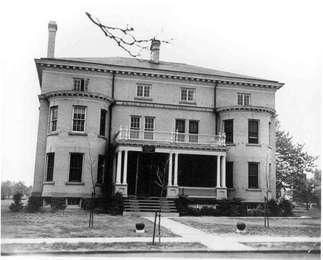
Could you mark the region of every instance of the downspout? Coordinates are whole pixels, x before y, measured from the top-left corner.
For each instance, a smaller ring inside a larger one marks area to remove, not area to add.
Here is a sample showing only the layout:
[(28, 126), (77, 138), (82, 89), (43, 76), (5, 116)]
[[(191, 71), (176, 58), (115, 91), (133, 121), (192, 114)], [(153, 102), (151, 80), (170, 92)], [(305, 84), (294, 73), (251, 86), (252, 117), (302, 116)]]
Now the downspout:
[(112, 100), (109, 107), (109, 126), (108, 131), (107, 150), (107, 155), (106, 160), (107, 158), (106, 173), (109, 181), (107, 182), (105, 186), (107, 186), (107, 194), (108, 196), (112, 195), (113, 190), (112, 183), (113, 182), (112, 177), (112, 164), (113, 166), (112, 157), (113, 159), (111, 152), (112, 154), (113, 148), (112, 150), (111, 138), (112, 132), (111, 134), (112, 128), (112, 109), (115, 103), (115, 77), (116, 72), (114, 71), (112, 72), (111, 93), (111, 98)]
[(217, 111), (217, 101), (216, 103), (217, 95), (217, 89), (218, 83), (216, 80), (214, 87), (214, 105), (215, 121), (215, 135), (218, 135), (218, 118), (219, 116), (218, 117), (219, 113)]
[[(108, 134), (109, 132), (108, 139), (108, 148), (109, 146), (110, 148), (111, 140), (111, 135), (112, 123), (111, 125), (112, 121), (112, 110), (113, 106), (115, 103), (114, 97), (115, 87), (115, 71), (113, 71), (112, 74), (112, 88), (111, 95), (112, 101), (109, 107), (109, 127)], [(109, 148), (107, 149), (111, 150)]]

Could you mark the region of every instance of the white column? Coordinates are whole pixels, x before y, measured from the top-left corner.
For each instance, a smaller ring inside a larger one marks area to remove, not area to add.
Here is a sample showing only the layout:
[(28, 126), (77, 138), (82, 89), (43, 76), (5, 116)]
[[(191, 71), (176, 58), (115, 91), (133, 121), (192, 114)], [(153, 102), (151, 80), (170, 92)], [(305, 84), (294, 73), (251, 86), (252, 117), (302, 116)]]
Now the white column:
[(225, 188), (226, 186), (226, 156), (222, 156), (222, 175), (221, 179), (222, 183), (221, 187)]
[(118, 152), (117, 161), (117, 173), (116, 184), (121, 184), (121, 163), (122, 155), (122, 151), (120, 151)]
[(218, 154), (217, 159), (217, 185), (215, 186), (220, 187), (220, 157)]
[(127, 172), (128, 156), (128, 151), (126, 150), (123, 152), (125, 153), (124, 156), (124, 160), (123, 175), (123, 180), (122, 184), (127, 184)]
[(175, 153), (175, 159), (174, 174), (174, 186), (177, 186), (178, 185), (177, 181), (178, 183), (178, 153)]
[(172, 186), (172, 163), (173, 165), (172, 161), (173, 155), (171, 152), (169, 155), (169, 161), (168, 176), (168, 186)]

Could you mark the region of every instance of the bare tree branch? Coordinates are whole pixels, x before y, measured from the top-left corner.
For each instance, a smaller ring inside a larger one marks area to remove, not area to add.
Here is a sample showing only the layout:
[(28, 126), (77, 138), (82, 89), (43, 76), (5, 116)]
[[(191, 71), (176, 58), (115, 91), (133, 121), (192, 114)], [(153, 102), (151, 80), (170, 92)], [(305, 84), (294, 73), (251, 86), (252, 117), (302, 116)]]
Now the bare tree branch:
[[(101, 29), (105, 36), (111, 39), (116, 42), (118, 46), (128, 53), (131, 57), (140, 57), (143, 50), (144, 51), (149, 50), (150, 45), (151, 41), (156, 38), (148, 39), (138, 39), (131, 33), (134, 32), (134, 28), (127, 25), (125, 28), (110, 26), (102, 24), (98, 18), (94, 18), (90, 13), (86, 12), (86, 14), (91, 21)], [(171, 42), (164, 40), (160, 42), (167, 43)]]

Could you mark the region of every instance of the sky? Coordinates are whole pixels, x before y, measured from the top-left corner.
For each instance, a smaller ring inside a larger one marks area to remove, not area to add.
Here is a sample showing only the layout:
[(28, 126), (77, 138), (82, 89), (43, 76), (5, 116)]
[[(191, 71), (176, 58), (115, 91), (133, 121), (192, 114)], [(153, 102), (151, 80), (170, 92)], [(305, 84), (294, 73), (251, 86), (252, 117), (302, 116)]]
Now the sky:
[(256, 0), (171, 1), (123, 1), (71, 0), (41, 1), (5, 0), (0, 3), (1, 10), (0, 23), (1, 38), (0, 45), (0, 65), (1, 107), (0, 118), (1, 154), (0, 167), (2, 180), (23, 181), (29, 185), (33, 183), (33, 176), (38, 123), (38, 96), (40, 89), (34, 59), (47, 56), (47, 25), (50, 20), (56, 21), (58, 25), (55, 57), (99, 57), (120, 56), (127, 57), (126, 53), (119, 48), (100, 31), (85, 15), (86, 11), (99, 18), (103, 23), (116, 26), (133, 26), (138, 37), (147, 38), (156, 37), (163, 40), (172, 40), (170, 44), (162, 44), (160, 56), (161, 60), (185, 63), (283, 82), (285, 86), (276, 92), (276, 108), (282, 129), (290, 132), (296, 142), (305, 143), (305, 150), (315, 156), (321, 156), (321, 124), (322, 46), (321, 8), (320, 1), (275, 0), (269, 1)]

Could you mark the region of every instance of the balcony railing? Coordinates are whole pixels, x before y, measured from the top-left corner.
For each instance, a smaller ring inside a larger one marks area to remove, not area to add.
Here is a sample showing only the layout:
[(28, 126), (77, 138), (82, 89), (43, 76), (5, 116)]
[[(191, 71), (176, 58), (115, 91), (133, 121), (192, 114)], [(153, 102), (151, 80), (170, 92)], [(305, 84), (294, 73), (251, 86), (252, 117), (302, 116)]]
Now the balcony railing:
[(195, 144), (199, 144), (221, 146), (225, 146), (225, 134), (223, 133), (216, 135), (211, 135), (195, 134), (174, 132), (156, 131), (141, 130), (131, 129), (120, 127), (119, 131), (116, 134), (115, 139), (116, 141), (121, 140), (129, 140), (148, 141), (163, 142), (174, 143)]

